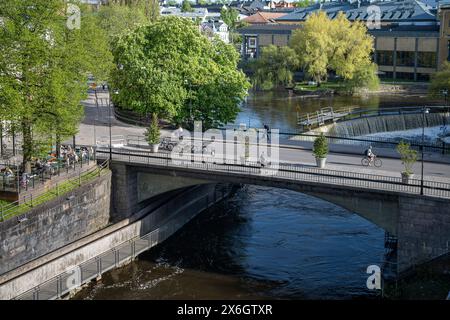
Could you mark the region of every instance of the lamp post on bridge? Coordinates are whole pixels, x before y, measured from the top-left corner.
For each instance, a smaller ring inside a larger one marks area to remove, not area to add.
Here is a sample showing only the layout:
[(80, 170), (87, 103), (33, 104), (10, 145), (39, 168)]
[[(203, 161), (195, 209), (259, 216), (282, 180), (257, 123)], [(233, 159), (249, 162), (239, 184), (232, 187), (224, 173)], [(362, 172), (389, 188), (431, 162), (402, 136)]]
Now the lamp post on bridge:
[[(448, 90), (446, 89), (442, 90), (441, 91), (442, 95), (444, 96), (445, 106), (446, 107), (448, 107)], [(448, 108), (447, 112), (450, 112), (450, 108)]]
[(423, 107), (422, 110), (422, 133), (421, 152), (421, 180), (420, 191), (420, 195), (424, 195), (424, 147), (425, 133), (426, 119), (425, 115), (429, 113), (429, 108), (425, 107)]

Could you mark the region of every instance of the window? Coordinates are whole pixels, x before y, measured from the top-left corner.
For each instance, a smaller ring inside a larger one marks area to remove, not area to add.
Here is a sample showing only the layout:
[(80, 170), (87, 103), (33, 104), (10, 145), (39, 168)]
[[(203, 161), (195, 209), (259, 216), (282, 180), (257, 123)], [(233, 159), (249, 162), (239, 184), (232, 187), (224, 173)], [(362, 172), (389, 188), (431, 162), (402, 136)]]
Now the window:
[(403, 79), (414, 80), (414, 73), (402, 72), (396, 72), (396, 79)]
[(424, 67), (435, 68), (436, 66), (436, 53), (434, 52), (418, 52), (417, 59), (417, 66), (420, 67)]
[(393, 64), (393, 51), (377, 51), (377, 64), (379, 65), (392, 66)]
[(414, 52), (412, 51), (397, 51), (396, 64), (398, 66), (408, 66), (413, 67), (414, 65)]
[(417, 80), (420, 81), (428, 81), (430, 80), (430, 76), (429, 74), (417, 73)]
[(256, 38), (249, 38), (248, 41), (249, 47), (252, 48), (256, 48)]
[(388, 79), (392, 79), (393, 77), (393, 72), (385, 71), (384, 72), (380, 71), (379, 72), (379, 78)]

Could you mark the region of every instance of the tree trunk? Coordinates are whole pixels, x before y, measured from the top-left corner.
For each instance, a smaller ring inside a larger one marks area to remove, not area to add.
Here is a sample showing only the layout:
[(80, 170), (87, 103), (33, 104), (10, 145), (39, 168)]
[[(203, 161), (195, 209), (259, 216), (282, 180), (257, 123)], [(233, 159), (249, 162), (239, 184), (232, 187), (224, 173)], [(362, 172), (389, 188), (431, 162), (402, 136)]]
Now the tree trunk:
[(31, 161), (33, 150), (33, 143), (31, 131), (31, 121), (28, 119), (24, 118), (21, 123), (22, 127), (23, 143), (22, 147), (23, 151), (23, 163), (22, 161), (24, 172), (29, 173), (31, 173)]
[(60, 155), (61, 141), (61, 137), (59, 133), (56, 133), (56, 156), (59, 161)]

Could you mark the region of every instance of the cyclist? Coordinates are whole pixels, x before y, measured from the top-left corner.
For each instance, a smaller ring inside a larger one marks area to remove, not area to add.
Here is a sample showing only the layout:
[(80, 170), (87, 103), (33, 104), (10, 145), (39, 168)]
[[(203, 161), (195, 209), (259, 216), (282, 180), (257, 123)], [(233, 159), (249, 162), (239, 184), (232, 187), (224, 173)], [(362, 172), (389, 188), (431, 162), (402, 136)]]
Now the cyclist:
[(372, 150), (372, 146), (369, 146), (369, 148), (365, 150), (365, 155), (369, 160), (369, 166), (370, 166), (374, 159), (376, 155), (374, 154)]

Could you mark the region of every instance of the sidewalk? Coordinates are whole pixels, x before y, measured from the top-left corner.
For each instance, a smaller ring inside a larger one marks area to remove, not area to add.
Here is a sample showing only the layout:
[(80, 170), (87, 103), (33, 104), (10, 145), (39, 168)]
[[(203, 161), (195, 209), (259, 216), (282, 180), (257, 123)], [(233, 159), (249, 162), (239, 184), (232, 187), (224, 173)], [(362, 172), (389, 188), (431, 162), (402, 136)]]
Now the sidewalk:
[[(329, 149), (330, 153), (341, 154), (358, 155), (363, 156), (367, 146), (364, 146), (356, 144), (330, 144)], [(279, 143), (281, 148), (288, 148), (306, 150), (312, 150), (313, 146), (313, 141), (307, 141), (295, 140), (291, 138), (281, 138)], [(430, 162), (446, 164), (450, 164), (450, 155), (446, 155), (436, 152), (424, 151), (424, 159), (426, 162)], [(388, 148), (374, 147), (373, 150), (377, 156), (384, 158), (400, 159), (400, 156), (394, 148)], [(419, 161), (420, 159), (420, 151), (419, 153)]]

